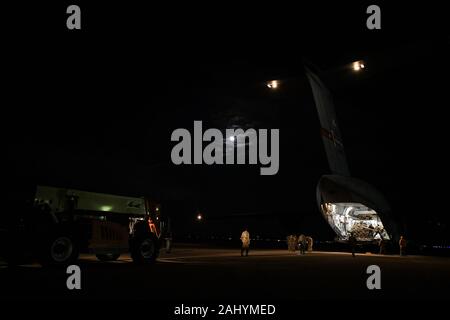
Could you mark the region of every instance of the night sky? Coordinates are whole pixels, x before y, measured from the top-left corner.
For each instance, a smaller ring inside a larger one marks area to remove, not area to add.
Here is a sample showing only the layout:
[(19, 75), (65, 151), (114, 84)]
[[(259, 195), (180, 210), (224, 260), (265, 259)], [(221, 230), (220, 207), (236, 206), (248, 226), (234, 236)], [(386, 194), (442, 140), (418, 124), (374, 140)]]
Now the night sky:
[[(16, 194), (37, 183), (128, 195), (149, 195), (162, 201), (163, 207), (176, 221), (190, 220), (198, 209), (211, 219), (233, 215), (264, 215), (277, 217), (286, 232), (305, 230), (317, 238), (330, 239), (333, 235), (318, 211), (315, 199), (316, 184), (321, 175), (329, 173), (319, 129), (319, 121), (303, 66), (304, 58), (322, 69), (322, 78), (334, 95), (337, 114), (352, 175), (376, 186), (390, 202), (395, 218), (409, 238), (427, 242), (449, 239), (449, 221), (446, 202), (448, 128), (447, 121), (450, 34), (437, 8), (382, 6), (382, 30), (369, 31), (365, 26), (367, 4), (298, 6), (269, 3), (249, 5), (169, 5), (165, 7), (112, 3), (95, 6), (79, 1), (82, 11), (82, 30), (71, 32), (65, 28), (65, 4), (51, 5), (15, 6), (9, 10), (6, 22), (13, 33), (6, 33), (3, 46), (2, 129), (6, 190)], [(174, 166), (170, 159), (172, 130), (185, 127), (193, 133), (193, 120), (202, 120), (205, 128), (280, 128), (280, 170), (276, 176), (259, 176), (259, 166)], [(361, 59), (366, 62), (367, 69), (357, 74), (348, 69), (349, 63)], [(280, 89), (272, 92), (264, 84), (271, 79), (281, 79)]]

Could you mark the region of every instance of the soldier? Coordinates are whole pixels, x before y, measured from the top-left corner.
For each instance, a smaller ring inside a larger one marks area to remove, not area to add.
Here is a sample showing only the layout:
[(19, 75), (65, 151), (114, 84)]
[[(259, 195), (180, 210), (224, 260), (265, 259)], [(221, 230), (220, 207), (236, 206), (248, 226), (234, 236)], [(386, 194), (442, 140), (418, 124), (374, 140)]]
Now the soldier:
[(166, 253), (170, 253), (171, 252), (172, 244), (172, 232), (168, 232), (165, 239), (166, 241)]
[(406, 252), (406, 240), (403, 235), (402, 237), (401, 235), (399, 242), (400, 252), (400, 256), (404, 256)]
[(241, 235), (240, 240), (241, 238), (242, 243), (241, 252), (241, 256), (244, 256), (244, 250), (246, 254), (246, 256), (248, 256), (250, 241), (250, 236), (248, 230), (247, 232), (247, 228), (245, 228)]
[(357, 241), (356, 236), (355, 238), (354, 233), (350, 233), (350, 236), (348, 241), (351, 247), (352, 256), (353, 258), (355, 257), (355, 253)]
[(307, 245), (307, 250), (308, 252), (312, 252), (313, 248), (313, 241), (312, 237), (308, 236), (306, 237)]
[(290, 235), (288, 235), (286, 239), (287, 239), (288, 251), (292, 251), (292, 236)]
[(302, 233), (298, 238), (298, 243), (300, 251), (300, 254), (304, 255), (305, 254), (306, 246), (307, 248), (306, 238)]
[(386, 243), (384, 239), (382, 238), (380, 238), (379, 241), (379, 254), (383, 255), (384, 254), (386, 253)]
[(295, 235), (291, 235), (291, 243), (292, 241), (291, 245), (292, 247), (291, 251), (295, 252), (296, 251), (297, 243), (297, 237)]
[(287, 237), (288, 249), (290, 251), (295, 251), (296, 249), (296, 244), (297, 244), (296, 240), (297, 240), (295, 235), (290, 235)]

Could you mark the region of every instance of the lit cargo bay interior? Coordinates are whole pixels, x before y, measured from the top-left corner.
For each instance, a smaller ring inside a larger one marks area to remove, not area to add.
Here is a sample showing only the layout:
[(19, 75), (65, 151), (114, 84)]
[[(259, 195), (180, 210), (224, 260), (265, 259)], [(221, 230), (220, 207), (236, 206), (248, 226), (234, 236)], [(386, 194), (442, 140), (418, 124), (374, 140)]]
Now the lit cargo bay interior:
[(338, 235), (341, 240), (347, 240), (352, 232), (358, 241), (371, 241), (380, 239), (389, 240), (390, 238), (386, 231), (380, 218), (376, 211), (360, 203), (326, 203), (322, 206), (322, 210), (328, 222)]

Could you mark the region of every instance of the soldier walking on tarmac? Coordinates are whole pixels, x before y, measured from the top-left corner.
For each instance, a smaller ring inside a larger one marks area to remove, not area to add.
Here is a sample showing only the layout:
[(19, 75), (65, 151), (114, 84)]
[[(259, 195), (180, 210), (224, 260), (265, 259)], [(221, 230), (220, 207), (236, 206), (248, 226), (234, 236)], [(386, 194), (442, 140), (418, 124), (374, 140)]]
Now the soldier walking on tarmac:
[(353, 233), (350, 233), (350, 237), (349, 237), (348, 241), (350, 245), (352, 254), (352, 257), (355, 258), (355, 254), (357, 242), (357, 240)]

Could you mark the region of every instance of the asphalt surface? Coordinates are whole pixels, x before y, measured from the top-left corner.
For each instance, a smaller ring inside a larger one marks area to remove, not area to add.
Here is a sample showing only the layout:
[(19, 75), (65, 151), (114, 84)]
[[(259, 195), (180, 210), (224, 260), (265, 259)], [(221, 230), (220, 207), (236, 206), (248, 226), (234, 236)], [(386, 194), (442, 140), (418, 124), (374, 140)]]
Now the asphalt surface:
[[(156, 264), (152, 265), (134, 265), (128, 255), (122, 255), (116, 262), (100, 262), (92, 255), (81, 255), (78, 265), (81, 269), (81, 290), (68, 290), (66, 284), (67, 277), (66, 270), (61, 268), (44, 268), (37, 264), (33, 264), (10, 268), (0, 262), (0, 300), (11, 299), (61, 299), (65, 300), (80, 299), (140, 299), (170, 302), (190, 302), (263, 301), (267, 302), (315, 299), (450, 299), (450, 258), (414, 256), (383, 256), (371, 254), (358, 254), (354, 259), (349, 253), (314, 252), (301, 256), (285, 250), (253, 250), (248, 257), (241, 257), (239, 250), (203, 248), (176, 248), (169, 254), (162, 252)], [(381, 290), (368, 290), (366, 282), (369, 275), (366, 271), (369, 265), (378, 265), (381, 270)]]

